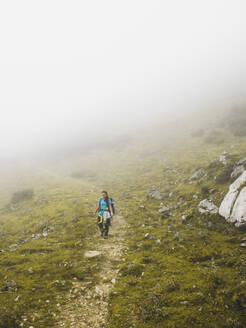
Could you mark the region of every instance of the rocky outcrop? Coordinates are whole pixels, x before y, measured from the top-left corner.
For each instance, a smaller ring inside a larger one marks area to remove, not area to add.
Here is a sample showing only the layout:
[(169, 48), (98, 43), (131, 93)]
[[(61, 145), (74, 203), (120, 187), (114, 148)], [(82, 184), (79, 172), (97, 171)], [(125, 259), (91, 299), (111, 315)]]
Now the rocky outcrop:
[(198, 206), (198, 210), (200, 213), (207, 214), (214, 214), (218, 213), (218, 207), (214, 204), (213, 203), (210, 199), (205, 199), (201, 201)]
[(235, 223), (236, 227), (246, 226), (246, 170), (230, 185), (228, 192), (224, 198), (220, 206), (219, 210), (219, 214), (225, 218), (229, 222)]

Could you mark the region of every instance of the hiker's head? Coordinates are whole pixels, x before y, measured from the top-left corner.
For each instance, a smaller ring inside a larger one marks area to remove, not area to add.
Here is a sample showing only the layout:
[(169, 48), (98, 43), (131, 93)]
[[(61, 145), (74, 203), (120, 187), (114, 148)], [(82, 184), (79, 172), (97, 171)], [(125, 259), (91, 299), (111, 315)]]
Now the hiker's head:
[(101, 193), (103, 198), (106, 199), (104, 198), (108, 198), (108, 194), (107, 191), (102, 191)]

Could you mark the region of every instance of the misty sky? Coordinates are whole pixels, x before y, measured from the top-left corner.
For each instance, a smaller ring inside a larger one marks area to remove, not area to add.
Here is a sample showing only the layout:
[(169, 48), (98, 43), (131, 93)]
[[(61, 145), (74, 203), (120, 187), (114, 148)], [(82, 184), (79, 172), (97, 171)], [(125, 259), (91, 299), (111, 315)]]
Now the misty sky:
[(9, 154), (51, 143), (60, 143), (75, 135), (96, 135), (100, 138), (105, 130), (114, 131), (125, 131), (126, 127), (131, 128), (161, 117), (167, 120), (171, 117), (183, 115), (186, 110), (200, 110), (218, 106), (231, 105), (244, 100), (246, 77), (246, 2), (238, 0), (148, 0), (126, 0), (122, 1), (112, 0), (62, 1), (64, 0), (20, 1), (5, 0), (0, 2), (0, 135), (1, 140), (0, 149), (1, 154)]

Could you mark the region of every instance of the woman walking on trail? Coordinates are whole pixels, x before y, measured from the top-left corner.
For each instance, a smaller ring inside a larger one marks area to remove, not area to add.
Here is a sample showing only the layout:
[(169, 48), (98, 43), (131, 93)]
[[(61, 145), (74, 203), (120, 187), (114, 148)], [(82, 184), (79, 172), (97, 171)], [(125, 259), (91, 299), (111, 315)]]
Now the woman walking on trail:
[(103, 237), (106, 239), (108, 238), (108, 234), (110, 223), (110, 221), (113, 216), (113, 212), (112, 201), (109, 197), (107, 191), (102, 191), (101, 195), (103, 196), (99, 199), (97, 208), (95, 212), (96, 215), (98, 213), (97, 223), (101, 232), (101, 237)]

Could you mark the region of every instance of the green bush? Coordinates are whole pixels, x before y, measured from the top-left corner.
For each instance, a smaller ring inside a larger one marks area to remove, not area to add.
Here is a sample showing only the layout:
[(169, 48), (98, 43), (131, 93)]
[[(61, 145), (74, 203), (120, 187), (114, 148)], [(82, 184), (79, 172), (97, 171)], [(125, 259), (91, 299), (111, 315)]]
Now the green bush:
[(218, 145), (224, 143), (225, 139), (224, 140), (224, 135), (221, 131), (217, 130), (213, 130), (208, 133), (208, 134), (204, 139), (204, 141), (205, 143)]
[(192, 137), (202, 137), (204, 134), (204, 130), (203, 129), (200, 129), (193, 131), (191, 134)]
[(18, 203), (23, 201), (32, 199), (34, 194), (34, 191), (31, 189), (24, 189), (19, 191), (18, 191), (13, 194), (11, 200), (12, 203)]
[(234, 136), (246, 136), (246, 110), (243, 108), (233, 108), (229, 113), (223, 120), (222, 122), (225, 127), (228, 127)]

